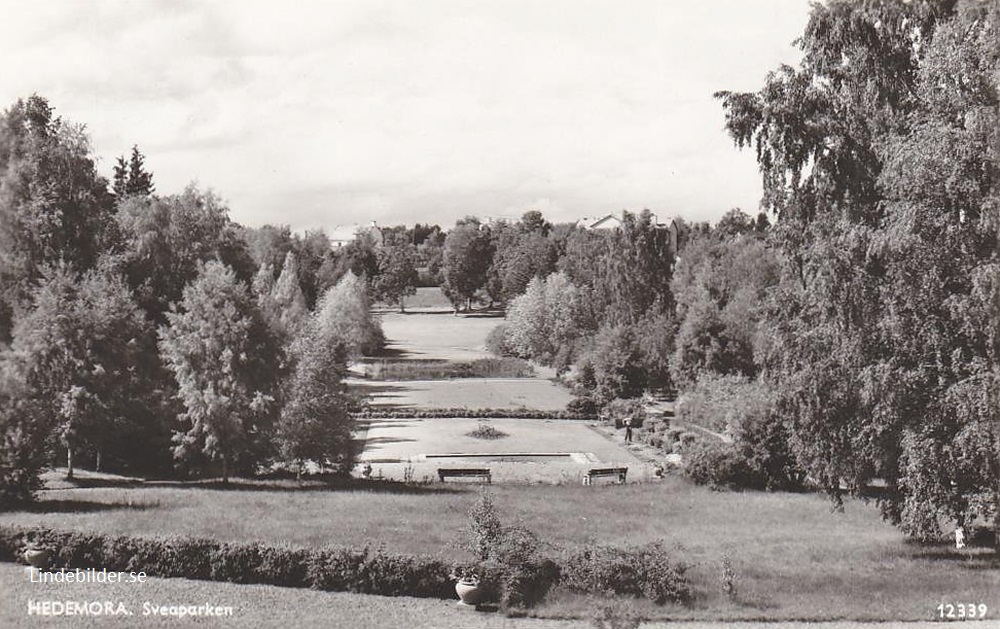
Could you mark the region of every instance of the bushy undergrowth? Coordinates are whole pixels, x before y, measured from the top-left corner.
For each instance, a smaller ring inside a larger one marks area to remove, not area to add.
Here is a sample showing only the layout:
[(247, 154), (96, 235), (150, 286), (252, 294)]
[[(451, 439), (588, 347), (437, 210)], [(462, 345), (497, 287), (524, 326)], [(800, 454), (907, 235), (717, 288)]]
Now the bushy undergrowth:
[(678, 404), (678, 418), (682, 421), (727, 434), (732, 438), (732, 443), (702, 439), (688, 440), (681, 438), (686, 474), (696, 482), (717, 487), (794, 490), (802, 487), (805, 477), (791, 452), (788, 430), (777, 407), (777, 394), (765, 383), (734, 376), (705, 376), (699, 380), (692, 390), (684, 394)]
[(384, 361), (368, 365), (366, 369), (369, 378), (376, 380), (424, 380), (458, 378), (526, 378), (533, 377), (534, 371), (529, 363), (519, 358), (505, 357), (501, 358), (483, 358), (468, 362), (416, 361)]
[(686, 574), (686, 565), (671, 558), (660, 542), (649, 545), (629, 548), (616, 548), (604, 546), (589, 547), (568, 559), (562, 569), (562, 584), (571, 589), (581, 592), (600, 595), (614, 594), (648, 598), (657, 604), (669, 602), (684, 603), (691, 601), (691, 590)]
[(579, 396), (570, 401), (567, 405), (566, 409), (568, 412), (582, 415), (595, 416), (598, 414), (599, 408), (596, 402), (591, 397), (585, 396)]
[(549, 591), (560, 580), (561, 568), (553, 561), (539, 555), (540, 540), (534, 533), (522, 527), (503, 525), (491, 493), (485, 488), (469, 511), (469, 523), (466, 548), (479, 559), (475, 569), (490, 599), (499, 601), (503, 609), (508, 611), (535, 606), (543, 600)]
[(682, 446), (683, 468), (685, 475), (697, 484), (706, 485), (717, 489), (738, 488), (763, 488), (763, 480), (754, 474), (734, 444), (702, 438), (697, 438)]

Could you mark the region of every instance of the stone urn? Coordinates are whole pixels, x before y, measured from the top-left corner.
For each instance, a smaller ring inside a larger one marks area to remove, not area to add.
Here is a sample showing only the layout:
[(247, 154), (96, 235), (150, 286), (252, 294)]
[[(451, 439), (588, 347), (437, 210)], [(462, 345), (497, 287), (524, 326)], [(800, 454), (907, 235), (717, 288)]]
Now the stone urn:
[(457, 581), (455, 588), (460, 600), (457, 605), (461, 607), (475, 608), (481, 602), (483, 594), (482, 588), (478, 579), (464, 578)]
[(44, 568), (48, 565), (51, 554), (51, 550), (44, 548), (31, 546), (24, 551), (23, 556), (24, 560), (32, 567), (40, 569)]

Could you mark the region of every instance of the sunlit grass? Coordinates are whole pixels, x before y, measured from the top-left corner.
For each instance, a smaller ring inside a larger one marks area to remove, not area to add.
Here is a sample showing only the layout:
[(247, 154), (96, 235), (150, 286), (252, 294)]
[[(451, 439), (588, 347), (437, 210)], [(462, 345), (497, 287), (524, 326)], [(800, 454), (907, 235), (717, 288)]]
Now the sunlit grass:
[[(857, 619), (933, 619), (939, 602), (981, 602), (1000, 612), (995, 561), (982, 548), (963, 559), (944, 546), (924, 547), (907, 543), (899, 532), (881, 520), (873, 505), (848, 501), (844, 513), (834, 513), (826, 497), (812, 494), (722, 493), (693, 486), (678, 478), (669, 478), (662, 483), (600, 486), (496, 485), (491, 488), (506, 523), (526, 526), (540, 536), (549, 555), (562, 556), (591, 543), (626, 545), (662, 540), (689, 564), (697, 599), (691, 608), (658, 608), (636, 602), (644, 614), (686, 618)], [(357, 484), (340, 489), (278, 482), (234, 483), (231, 488), (174, 485), (61, 489), (44, 492), (39, 510), (0, 515), (0, 522), (119, 534), (150, 536), (185, 535), (232, 541), (252, 541), (310, 547), (327, 545), (376, 546), (392, 551), (455, 559), (462, 557), (461, 543), (468, 510), (478, 495), (476, 485), (453, 483), (407, 488), (401, 485)], [(572, 615), (580, 610), (581, 599), (558, 592), (541, 614)], [(737, 576), (735, 601), (726, 600), (718, 583), (723, 559), (729, 557)], [(59, 505), (59, 510), (47, 511), (49, 503)]]

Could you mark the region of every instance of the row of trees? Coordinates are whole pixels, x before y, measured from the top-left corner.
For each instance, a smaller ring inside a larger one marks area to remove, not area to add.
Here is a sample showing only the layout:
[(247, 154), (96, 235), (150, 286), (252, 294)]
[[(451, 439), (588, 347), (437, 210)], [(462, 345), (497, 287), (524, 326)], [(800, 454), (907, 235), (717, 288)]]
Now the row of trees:
[(293, 238), (282, 228), (246, 229), (232, 222), (218, 197), (191, 187), (179, 195), (155, 196), (153, 178), (137, 148), (116, 164), (113, 186), (97, 174), (83, 128), (58, 119), (44, 97), (35, 96), (17, 103), (0, 117), (0, 433), (0, 501), (30, 500), (54, 452), (65, 454), (69, 476), (80, 462), (117, 471), (152, 474), (231, 472), (251, 473), (270, 465), (310, 462), (339, 471), (353, 463), (349, 396), (342, 382), (348, 359), (382, 347), (382, 332), (369, 313), (368, 284), (347, 271), (324, 283), (319, 272), (330, 245), (321, 232)]
[[(499, 353), (533, 359), (565, 373), (575, 366), (582, 387), (590, 392), (596, 404), (604, 404), (616, 398), (638, 396), (647, 388), (671, 388), (668, 355), (672, 350), (675, 304), (670, 284), (676, 257), (671, 230), (655, 223), (652, 213), (645, 211), (637, 215), (626, 212), (620, 230), (585, 230), (572, 225), (558, 225), (530, 233), (521, 225), (504, 227), (499, 233), (521, 232), (520, 243), (506, 249), (497, 248), (490, 271), (514, 268), (529, 279), (521, 289), (520, 284), (510, 284), (515, 296), (509, 299), (505, 323), (490, 335), (490, 348)], [(535, 264), (504, 265), (505, 260), (534, 260)], [(527, 214), (521, 223), (530, 223), (534, 217)], [(492, 236), (494, 229), (481, 238)]]

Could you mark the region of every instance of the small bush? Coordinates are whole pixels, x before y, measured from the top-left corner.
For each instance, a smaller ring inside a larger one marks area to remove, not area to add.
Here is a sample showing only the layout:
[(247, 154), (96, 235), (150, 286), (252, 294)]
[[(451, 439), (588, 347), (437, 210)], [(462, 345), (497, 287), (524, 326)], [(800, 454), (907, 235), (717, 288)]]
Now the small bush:
[(494, 440), (509, 436), (508, 434), (497, 429), (484, 420), (480, 420), (476, 428), (465, 435), (475, 438), (489, 440)]
[(490, 330), (487, 336), (485, 345), (487, 350), (495, 356), (511, 356), (512, 352), (506, 340), (507, 334), (507, 328), (503, 323)]
[(503, 527), (490, 491), (483, 489), (478, 500), (469, 511), (468, 549), (480, 559), (477, 570), (488, 597), (500, 602), (501, 607), (509, 612), (515, 609), (531, 607), (542, 601), (560, 576), (560, 567), (550, 560), (539, 557), (538, 552), (540, 543), (536, 535), (523, 527)]
[(746, 488), (760, 485), (734, 445), (714, 440), (696, 439), (682, 446), (683, 466), (683, 473), (697, 484), (707, 485), (716, 488)]
[(598, 412), (598, 408), (597, 404), (592, 398), (584, 396), (576, 397), (567, 404), (566, 408), (567, 412), (582, 415), (596, 416)]
[(657, 604), (668, 602), (688, 602), (692, 595), (686, 575), (686, 566), (682, 563), (673, 561), (659, 542), (650, 545), (623, 549), (604, 546), (589, 547), (569, 559), (562, 569), (562, 583), (571, 589), (582, 592), (600, 595), (614, 594), (648, 598)]

